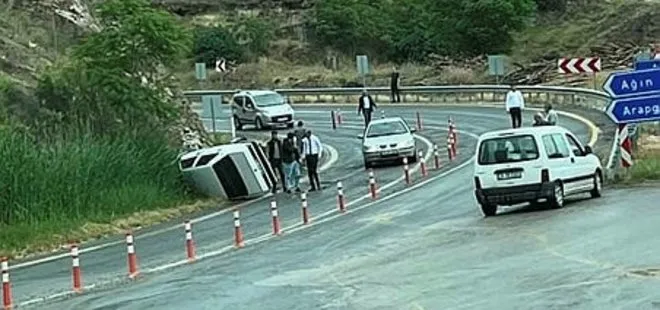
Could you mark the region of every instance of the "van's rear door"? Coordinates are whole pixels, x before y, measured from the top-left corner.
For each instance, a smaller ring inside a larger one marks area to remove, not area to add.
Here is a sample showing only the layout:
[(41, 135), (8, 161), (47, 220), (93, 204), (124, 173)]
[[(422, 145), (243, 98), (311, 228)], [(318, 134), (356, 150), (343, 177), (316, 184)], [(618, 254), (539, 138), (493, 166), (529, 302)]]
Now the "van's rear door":
[(479, 177), (481, 184), (484, 188), (495, 187), (509, 187), (513, 186), (535, 184), (540, 182), (540, 175), (542, 167), (541, 162), (540, 149), (538, 143), (533, 135), (507, 135), (483, 140), (480, 144), (475, 174)]

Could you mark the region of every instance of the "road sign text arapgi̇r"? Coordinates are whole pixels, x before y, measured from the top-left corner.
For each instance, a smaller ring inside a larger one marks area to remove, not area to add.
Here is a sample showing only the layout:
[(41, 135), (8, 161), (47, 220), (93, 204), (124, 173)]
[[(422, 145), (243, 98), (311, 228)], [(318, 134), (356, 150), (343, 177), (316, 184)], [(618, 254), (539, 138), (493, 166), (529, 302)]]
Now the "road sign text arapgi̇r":
[(660, 119), (660, 96), (656, 96), (634, 97), (615, 100), (611, 103), (606, 112), (611, 119), (617, 123), (629, 123), (653, 121)]

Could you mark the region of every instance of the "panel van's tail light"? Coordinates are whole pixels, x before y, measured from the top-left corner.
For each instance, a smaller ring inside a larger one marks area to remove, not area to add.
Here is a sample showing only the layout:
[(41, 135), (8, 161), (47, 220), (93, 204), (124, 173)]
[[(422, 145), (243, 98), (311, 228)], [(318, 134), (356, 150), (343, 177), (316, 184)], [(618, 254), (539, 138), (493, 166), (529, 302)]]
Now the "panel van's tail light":
[(542, 183), (547, 182), (551, 181), (550, 180), (549, 174), (549, 170), (547, 169), (542, 169), (541, 172), (541, 181)]
[(476, 190), (477, 189), (481, 189), (481, 183), (479, 177), (474, 177), (474, 182)]

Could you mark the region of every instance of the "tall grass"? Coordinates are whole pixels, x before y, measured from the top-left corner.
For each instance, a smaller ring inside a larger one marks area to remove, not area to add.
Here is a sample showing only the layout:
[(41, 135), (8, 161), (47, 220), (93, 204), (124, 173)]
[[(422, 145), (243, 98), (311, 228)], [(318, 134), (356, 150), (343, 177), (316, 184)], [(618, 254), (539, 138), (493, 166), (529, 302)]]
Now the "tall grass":
[(46, 143), (37, 141), (31, 136), (8, 126), (0, 128), (0, 206), (0, 251), (21, 248), (34, 241), (55, 234), (65, 234), (76, 225), (87, 222), (108, 223), (120, 217), (136, 212), (171, 206), (184, 202), (189, 198), (180, 180), (180, 176), (175, 164), (176, 150), (170, 149), (162, 136), (132, 133), (117, 137), (78, 135), (55, 139)]

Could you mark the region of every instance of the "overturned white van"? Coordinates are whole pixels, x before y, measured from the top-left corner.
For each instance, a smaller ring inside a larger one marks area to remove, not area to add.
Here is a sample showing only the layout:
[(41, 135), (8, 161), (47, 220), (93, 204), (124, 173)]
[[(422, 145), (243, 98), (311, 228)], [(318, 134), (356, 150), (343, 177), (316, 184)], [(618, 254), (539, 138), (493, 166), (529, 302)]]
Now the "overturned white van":
[(218, 197), (233, 200), (254, 198), (270, 193), (275, 183), (275, 174), (261, 147), (257, 142), (241, 142), (201, 149), (182, 155), (179, 161), (179, 167), (186, 181), (202, 193), (212, 197)]

